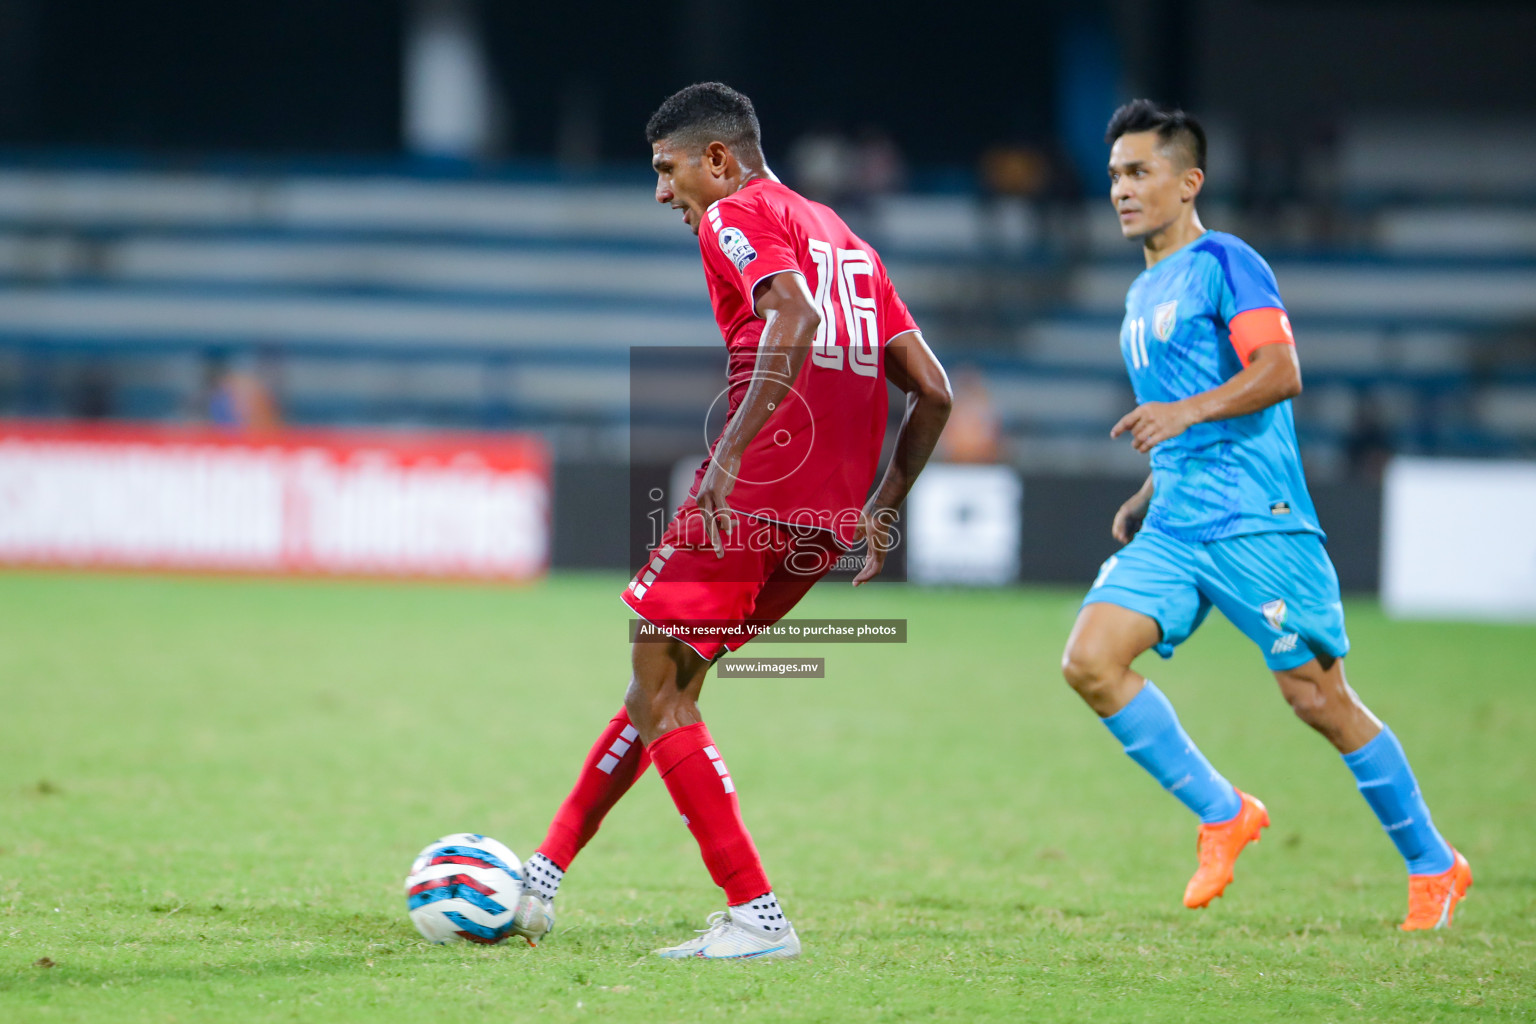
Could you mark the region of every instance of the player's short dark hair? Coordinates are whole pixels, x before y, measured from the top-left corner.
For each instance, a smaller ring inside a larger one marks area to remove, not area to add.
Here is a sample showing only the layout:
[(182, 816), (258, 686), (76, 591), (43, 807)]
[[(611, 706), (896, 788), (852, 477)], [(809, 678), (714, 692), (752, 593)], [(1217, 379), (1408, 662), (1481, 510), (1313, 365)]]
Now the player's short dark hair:
[(1204, 170), (1207, 156), (1207, 141), (1204, 129), (1194, 117), (1179, 109), (1166, 109), (1148, 99), (1135, 99), (1120, 106), (1113, 114), (1108, 124), (1105, 141), (1111, 144), (1123, 134), (1156, 131), (1162, 146), (1180, 149), (1187, 165)]
[(757, 152), (761, 150), (760, 126), (751, 99), (721, 82), (704, 82), (688, 86), (667, 98), (649, 119), (646, 128), (647, 141), (653, 144), (664, 139), (702, 147), (713, 141), (720, 141), (733, 148), (742, 148)]

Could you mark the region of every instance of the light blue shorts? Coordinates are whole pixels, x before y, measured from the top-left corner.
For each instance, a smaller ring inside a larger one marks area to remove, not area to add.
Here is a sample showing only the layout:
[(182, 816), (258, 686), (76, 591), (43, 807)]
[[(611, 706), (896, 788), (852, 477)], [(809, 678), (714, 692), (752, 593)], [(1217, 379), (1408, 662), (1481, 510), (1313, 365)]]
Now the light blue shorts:
[(1337, 575), (1319, 536), (1312, 533), (1256, 533), (1207, 542), (1182, 541), (1145, 527), (1129, 543), (1103, 565), (1083, 604), (1110, 603), (1147, 615), (1158, 623), (1163, 637), (1155, 649), (1165, 659), (1200, 626), (1213, 605), (1263, 650), (1268, 668), (1279, 671), (1297, 667), (1318, 656), (1341, 658), (1349, 651)]

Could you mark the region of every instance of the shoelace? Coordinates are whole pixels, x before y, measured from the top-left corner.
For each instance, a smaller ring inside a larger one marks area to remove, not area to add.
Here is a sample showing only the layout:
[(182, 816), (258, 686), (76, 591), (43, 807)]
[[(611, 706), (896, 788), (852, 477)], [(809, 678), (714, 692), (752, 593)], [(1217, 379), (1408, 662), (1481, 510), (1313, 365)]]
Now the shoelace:
[(706, 919), (707, 928), (703, 929), (697, 929), (696, 933), (702, 936), (707, 936), (719, 931), (723, 931), (729, 926), (729, 911), (713, 911)]

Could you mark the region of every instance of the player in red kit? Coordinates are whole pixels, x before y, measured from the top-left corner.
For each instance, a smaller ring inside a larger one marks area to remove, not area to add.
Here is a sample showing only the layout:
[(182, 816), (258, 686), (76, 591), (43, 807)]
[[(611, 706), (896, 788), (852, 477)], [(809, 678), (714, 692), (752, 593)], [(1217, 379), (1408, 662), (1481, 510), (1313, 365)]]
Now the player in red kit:
[[(895, 514), (936, 443), (951, 406), (948, 380), (892, 286), (879, 257), (830, 210), (782, 186), (765, 165), (757, 119), (749, 98), (717, 82), (681, 89), (662, 104), (647, 125), (659, 201), (679, 211), (699, 240), (710, 297), (728, 352), (729, 416), (684, 505), (621, 598), (664, 638), (635, 642), (625, 704), (597, 740), (543, 842), (525, 866), (526, 886), (514, 930), (536, 944), (553, 926), (553, 900), (564, 872), (612, 807), (652, 762), (698, 844), (712, 880), (725, 891), (727, 909), (715, 914), (698, 938), (655, 952), (667, 958), (780, 959), (799, 955), (800, 941), (780, 906), (741, 816), (733, 780), (696, 704), (708, 669), (719, 656), (749, 641), (753, 627), (779, 620), (856, 542), (869, 542), (854, 586), (877, 576), (883, 565)], [(872, 496), (887, 415), (887, 379), (907, 394), (906, 412), (890, 464)]]

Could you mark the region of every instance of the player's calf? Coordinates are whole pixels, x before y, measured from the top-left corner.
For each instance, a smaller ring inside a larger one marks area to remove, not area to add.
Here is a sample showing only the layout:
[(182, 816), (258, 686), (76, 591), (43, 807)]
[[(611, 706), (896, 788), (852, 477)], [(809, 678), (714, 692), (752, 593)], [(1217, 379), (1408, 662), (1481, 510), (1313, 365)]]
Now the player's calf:
[(1442, 927), (1449, 923), (1453, 909), (1471, 883), (1471, 871), (1465, 859), (1439, 833), (1402, 747), (1390, 728), (1382, 727), (1377, 735), (1364, 745), (1343, 755), (1344, 762), (1354, 776), (1361, 793), (1404, 860), (1409, 873), (1410, 909), (1403, 930)]
[(1359, 749), (1380, 732), (1382, 724), (1359, 699), (1344, 677), (1343, 659), (1329, 659), (1326, 667), (1321, 659), (1315, 658), (1300, 666), (1274, 673), (1284, 698), (1300, 720), (1321, 734), (1342, 753)]

